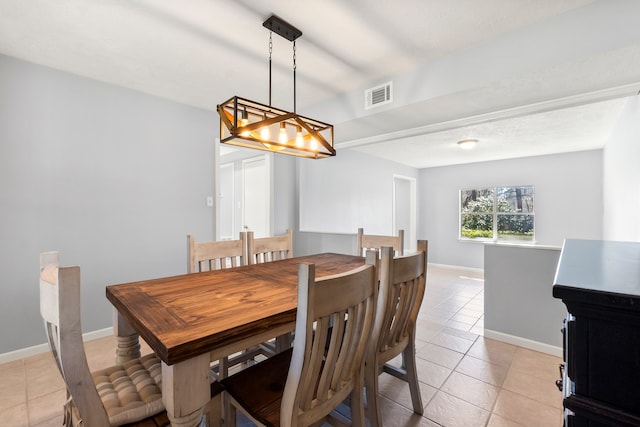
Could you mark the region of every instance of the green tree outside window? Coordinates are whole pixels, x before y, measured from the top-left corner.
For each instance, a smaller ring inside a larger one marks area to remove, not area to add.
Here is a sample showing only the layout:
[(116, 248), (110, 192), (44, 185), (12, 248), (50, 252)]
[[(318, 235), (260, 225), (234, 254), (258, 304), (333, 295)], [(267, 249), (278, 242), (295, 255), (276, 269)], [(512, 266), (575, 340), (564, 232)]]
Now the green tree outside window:
[(534, 186), (521, 186), (519, 187), (503, 187), (460, 190), (460, 232), (459, 237), (463, 239), (495, 240), (500, 241), (506, 240), (532, 242), (534, 238)]

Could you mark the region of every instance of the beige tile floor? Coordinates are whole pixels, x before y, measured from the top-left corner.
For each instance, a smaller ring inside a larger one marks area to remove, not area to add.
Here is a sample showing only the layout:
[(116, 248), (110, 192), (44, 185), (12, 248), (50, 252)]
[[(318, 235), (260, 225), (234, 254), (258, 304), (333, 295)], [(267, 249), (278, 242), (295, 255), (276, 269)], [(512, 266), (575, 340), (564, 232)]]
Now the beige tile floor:
[[(559, 358), (489, 339), (483, 337), (483, 282), (481, 273), (434, 267), (429, 268), (427, 290), (419, 318), (416, 347), (418, 368), (424, 411), (423, 417), (413, 414), (410, 398), (406, 384), (386, 374), (382, 374), (380, 381), (384, 427), (455, 426), (469, 427), (480, 426), (497, 427), (530, 426), (553, 427), (562, 425), (562, 407), (561, 394), (553, 384), (558, 375)], [(62, 406), (65, 399), (64, 387), (49, 353), (0, 364), (0, 425), (7, 427), (48, 426), (60, 426), (62, 421)], [(91, 370), (112, 365), (114, 360), (115, 339), (107, 337), (85, 343)]]

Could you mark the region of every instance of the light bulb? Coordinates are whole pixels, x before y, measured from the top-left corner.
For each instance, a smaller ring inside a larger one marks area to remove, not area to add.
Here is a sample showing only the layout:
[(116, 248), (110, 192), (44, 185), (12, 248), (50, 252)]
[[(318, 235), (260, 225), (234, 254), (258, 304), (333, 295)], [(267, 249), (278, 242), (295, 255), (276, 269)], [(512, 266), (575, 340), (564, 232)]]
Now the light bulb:
[(286, 131), (286, 126), (284, 122), (281, 122), (280, 125), (280, 131), (279, 138), (279, 142), (283, 144), (287, 143), (288, 139), (288, 137)]
[(311, 149), (315, 151), (317, 151), (318, 147), (318, 143), (316, 139), (313, 136), (311, 139)]
[[(269, 140), (270, 136), (270, 133), (269, 126), (264, 125), (266, 126), (261, 127), (260, 136), (261, 134), (261, 139), (266, 141)], [(264, 115), (264, 120), (266, 120), (267, 119), (266, 112)]]
[(296, 146), (298, 147), (302, 147), (304, 143), (302, 131), (301, 126), (297, 126), (296, 135)]
[[(242, 114), (242, 120), (241, 118), (240, 124), (241, 126), (245, 126), (249, 124), (247, 109), (246, 111), (246, 107), (245, 107)], [(241, 136), (246, 137), (248, 137), (250, 133), (249, 131), (243, 131), (241, 134)]]

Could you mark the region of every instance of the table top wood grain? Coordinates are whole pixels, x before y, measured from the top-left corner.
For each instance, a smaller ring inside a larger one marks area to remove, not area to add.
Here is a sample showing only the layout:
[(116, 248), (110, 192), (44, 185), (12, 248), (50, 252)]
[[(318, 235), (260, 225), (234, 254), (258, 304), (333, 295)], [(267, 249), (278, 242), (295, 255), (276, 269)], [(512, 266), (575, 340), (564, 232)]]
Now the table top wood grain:
[(106, 297), (166, 364), (171, 365), (274, 329), (289, 324), (293, 327), (297, 306), (297, 276), (299, 263), (315, 263), (317, 278), (348, 271), (364, 264), (364, 257), (330, 253), (325, 253), (227, 269), (106, 286)]

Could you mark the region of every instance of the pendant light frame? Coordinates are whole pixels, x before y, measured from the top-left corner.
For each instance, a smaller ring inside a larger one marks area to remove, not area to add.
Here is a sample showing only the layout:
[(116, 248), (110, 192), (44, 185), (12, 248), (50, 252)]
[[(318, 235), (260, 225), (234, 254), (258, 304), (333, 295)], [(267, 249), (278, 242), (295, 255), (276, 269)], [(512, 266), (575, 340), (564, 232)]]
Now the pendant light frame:
[[(273, 15), (263, 23), (264, 27), (288, 40), (293, 42), (293, 55), (294, 111), (290, 112), (243, 98), (235, 96), (217, 106), (217, 111), (220, 117), (220, 142), (226, 144), (272, 152), (316, 159), (335, 156), (336, 152), (333, 143), (334, 138), (332, 125), (313, 119), (301, 116), (296, 113), (296, 85), (295, 40), (302, 35), (302, 32), (277, 16)], [(269, 103), (271, 103), (271, 37), (270, 35), (269, 68)], [(286, 134), (285, 142), (281, 141), (280, 135), (283, 129)], [(268, 134), (270, 138), (266, 140), (262, 137)], [(266, 129), (270, 131), (261, 132)]]
[[(333, 146), (333, 126), (325, 123), (266, 105), (235, 96), (217, 107), (220, 118), (220, 142), (226, 144), (315, 159), (335, 156), (336, 152)], [(285, 143), (280, 142), (279, 134), (282, 122), (291, 135)], [(269, 140), (262, 140), (261, 135), (261, 128), (266, 126), (272, 129)], [(303, 132), (303, 145), (299, 146), (296, 135), (298, 125)], [(245, 109), (247, 113), (248, 124), (243, 126), (241, 122)]]

